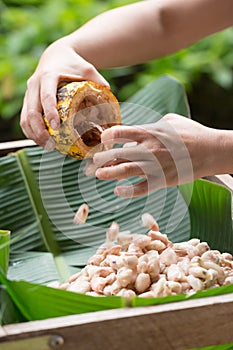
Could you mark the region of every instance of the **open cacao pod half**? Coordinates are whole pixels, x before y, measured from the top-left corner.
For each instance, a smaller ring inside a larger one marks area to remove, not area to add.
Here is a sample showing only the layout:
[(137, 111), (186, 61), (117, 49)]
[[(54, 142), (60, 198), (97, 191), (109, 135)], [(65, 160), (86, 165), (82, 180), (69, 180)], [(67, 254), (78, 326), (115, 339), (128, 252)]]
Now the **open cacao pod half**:
[(90, 81), (82, 81), (69, 83), (58, 90), (57, 95), (57, 107), (60, 117), (61, 126), (56, 130), (52, 129), (45, 117), (45, 122), (49, 132), (55, 142), (55, 148), (61, 153), (77, 159), (88, 158), (92, 158), (95, 153), (106, 149), (101, 142), (101, 133), (106, 129), (112, 126), (121, 124), (121, 119), (119, 103), (108, 87), (99, 85)]

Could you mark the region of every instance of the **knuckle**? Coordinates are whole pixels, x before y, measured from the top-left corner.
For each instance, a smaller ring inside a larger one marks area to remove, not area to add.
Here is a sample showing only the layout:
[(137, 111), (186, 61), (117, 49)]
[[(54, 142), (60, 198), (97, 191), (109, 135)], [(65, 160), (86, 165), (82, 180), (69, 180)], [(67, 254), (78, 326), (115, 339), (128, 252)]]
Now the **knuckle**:
[(43, 92), (43, 96), (42, 97), (43, 101), (47, 101), (45, 102), (49, 101), (53, 101), (54, 100), (54, 96), (48, 91), (44, 91), (46, 92)]
[(112, 135), (112, 139), (115, 140), (120, 139), (121, 136), (119, 128), (115, 127), (110, 128), (113, 129), (111, 131)]
[(46, 88), (48, 80), (49, 81), (52, 82), (56, 82), (56, 84), (58, 83), (60, 76), (60, 74), (56, 71), (54, 70), (42, 69), (38, 72), (37, 79), (35, 80), (40, 81), (40, 85), (43, 86), (43, 84)]
[(30, 89), (33, 84), (34, 86), (34, 80), (35, 82), (34, 75), (32, 75), (27, 81), (27, 88)]
[(169, 113), (167, 114), (162, 118), (167, 121), (172, 121), (170, 120), (174, 119), (174, 114), (173, 113)]
[(24, 129), (27, 127), (27, 123), (26, 120), (21, 120), (20, 122), (20, 126), (23, 130)]
[(56, 75), (55, 73), (51, 71), (46, 68), (45, 69), (41, 69), (40, 72), (41, 77), (44, 78), (52, 78), (56, 76)]
[(38, 116), (38, 112), (34, 109), (29, 109), (27, 113), (27, 119), (31, 119), (35, 117), (36, 116)]
[(127, 172), (127, 175), (131, 175), (133, 172), (132, 164), (130, 163), (128, 163), (124, 165), (124, 170), (126, 174)]

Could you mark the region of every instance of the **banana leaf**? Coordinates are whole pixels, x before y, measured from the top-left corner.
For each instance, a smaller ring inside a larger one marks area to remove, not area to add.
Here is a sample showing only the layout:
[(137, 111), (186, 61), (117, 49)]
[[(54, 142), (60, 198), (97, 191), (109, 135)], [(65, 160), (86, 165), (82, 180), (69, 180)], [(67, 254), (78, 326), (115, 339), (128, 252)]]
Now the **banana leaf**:
[[(193, 184), (183, 185), (180, 189), (176, 187), (158, 190), (140, 198), (126, 199), (114, 196), (115, 181), (100, 181), (94, 177), (86, 177), (82, 171), (87, 161), (77, 161), (59, 154), (55, 151), (47, 152), (39, 147), (33, 147), (9, 155), (0, 159), (0, 228), (12, 231), (10, 262), (7, 279), (1, 271), (0, 277), (2, 285), (6, 288), (9, 297), (25, 319), (32, 320), (117, 307), (121, 307), (125, 305), (121, 298), (96, 298), (53, 289), (41, 285), (57, 279), (65, 281), (69, 275), (81, 268), (105, 239), (105, 233), (112, 221), (118, 221), (121, 230), (130, 230), (137, 233), (145, 233), (146, 229), (141, 226), (141, 215), (145, 212), (150, 212), (158, 221), (161, 232), (168, 234), (169, 238), (174, 242), (183, 241), (195, 236), (207, 241), (214, 249), (233, 251), (232, 239), (231, 194), (226, 188), (200, 180)], [(183, 87), (179, 82), (168, 76), (162, 76), (141, 90), (121, 106), (123, 123), (129, 125), (151, 123), (156, 121), (167, 113), (173, 112), (189, 117), (189, 109)], [(77, 226), (73, 224), (74, 214), (84, 201), (89, 205), (90, 211), (86, 224)], [(147, 300), (136, 298), (132, 301), (132, 306), (186, 299), (185, 295), (157, 300)], [(232, 285), (198, 293), (197, 297), (233, 292)], [(39, 306), (34, 305), (36, 299)], [(51, 312), (46, 309), (51, 308)]]
[(7, 279), (0, 270), (0, 281), (6, 288), (9, 295), (21, 314), (26, 320), (30, 321), (69, 315), (124, 307), (131, 307), (155, 305), (192, 299), (203, 297), (215, 296), (224, 294), (233, 293), (233, 284), (201, 291), (189, 296), (182, 294), (172, 296), (152, 298), (143, 298), (135, 297), (130, 300), (126, 298), (114, 296), (95, 297), (76, 293), (64, 290), (56, 289), (49, 287), (24, 281), (12, 281)]
[(198, 180), (191, 184), (187, 184), (179, 186), (181, 192), (189, 207), (189, 212), (191, 224), (190, 238), (198, 237), (203, 241), (207, 241), (212, 249), (216, 248), (223, 252), (227, 251), (233, 254), (233, 242), (232, 219), (231, 221), (232, 213), (232, 197), (230, 191), (223, 187), (204, 180)]
[(10, 231), (2, 230), (0, 230), (0, 268), (5, 272), (3, 273), (7, 273), (9, 260), (9, 244), (8, 244), (10, 240)]
[(229, 344), (217, 345), (211, 346), (199, 348), (194, 348), (188, 350), (233, 350), (233, 343), (229, 343), (231, 344), (227, 343)]
[[(0, 320), (2, 324), (14, 323), (16, 322), (23, 321), (24, 319), (19, 311), (8, 294), (5, 288), (5, 286), (1, 285), (0, 286)], [(5, 275), (7, 272), (9, 260), (9, 252), (10, 248), (9, 244), (10, 240), (10, 231), (6, 231), (0, 230), (0, 271), (1, 269)]]
[(26, 320), (37, 320), (60, 316), (104, 310), (124, 307), (125, 305), (124, 299), (120, 297), (104, 297), (96, 298), (91, 296), (69, 292), (48, 287), (23, 281), (8, 281), (0, 271), (0, 282), (5, 285), (10, 296)]
[(20, 322), (27, 321), (27, 320), (18, 309), (17, 307), (8, 293), (5, 288), (5, 286), (0, 286), (0, 302), (1, 300), (0, 307), (0, 323), (1, 325), (12, 324)]

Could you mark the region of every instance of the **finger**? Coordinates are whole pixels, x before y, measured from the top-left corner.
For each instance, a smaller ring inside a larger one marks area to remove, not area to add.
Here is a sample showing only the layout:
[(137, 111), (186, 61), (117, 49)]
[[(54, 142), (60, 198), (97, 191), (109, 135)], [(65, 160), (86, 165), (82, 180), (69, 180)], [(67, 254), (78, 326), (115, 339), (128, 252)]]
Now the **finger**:
[(146, 176), (146, 180), (140, 182), (134, 185), (128, 186), (117, 186), (114, 190), (115, 195), (124, 197), (129, 198), (138, 197), (144, 195), (161, 188), (169, 187), (171, 186), (166, 183), (166, 178), (162, 175), (156, 176), (152, 175)]
[(101, 85), (109, 87), (110, 86), (106, 79), (96, 70), (94, 66), (90, 66), (86, 71), (86, 73), (82, 80), (85, 79), (85, 80), (89, 80)]
[(159, 179), (153, 176), (148, 176), (146, 180), (140, 182), (134, 185), (128, 186), (117, 186), (114, 190), (115, 195), (127, 198), (139, 197), (160, 188), (165, 187), (165, 185), (161, 183)]
[(28, 139), (30, 139), (34, 140), (33, 133), (30, 124), (28, 123), (27, 116), (27, 94), (26, 92), (24, 99), (23, 106), (21, 112), (20, 121), (20, 125), (25, 135)]
[[(109, 84), (105, 79), (97, 70), (93, 64), (91, 64), (85, 60), (85, 59), (80, 56), (79, 57), (79, 61), (80, 59), (79, 66), (83, 68), (82, 69), (83, 73), (82, 80), (89, 80), (101, 85), (103, 85), (109, 87)], [(75, 60), (77, 60), (76, 53), (73, 55), (75, 56)]]
[(56, 97), (57, 93), (57, 89), (61, 87), (70, 82), (78, 81), (82, 81), (83, 77), (79, 75), (73, 75), (65, 74), (57, 76), (53, 76), (52, 74), (48, 74), (41, 77), (40, 99), (42, 103), (43, 112), (46, 118), (53, 129), (58, 129), (60, 125), (60, 118), (59, 114), (57, 110), (57, 99)]
[[(32, 130), (34, 139), (37, 144), (43, 147), (45, 147), (45, 145), (47, 150), (52, 149), (48, 142), (50, 138), (50, 136), (48, 130), (47, 130), (42, 116), (41, 113), (36, 113), (36, 112), (28, 116), (30, 117), (29, 124)], [(46, 145), (47, 143), (47, 147)]]
[(130, 161), (126, 159), (121, 159), (123, 158), (119, 159), (115, 158), (113, 159), (112, 159), (109, 161), (103, 164), (103, 167), (109, 167), (114, 166), (120, 164), (127, 163)]
[(148, 193), (148, 184), (147, 180), (144, 180), (134, 185), (128, 186), (118, 186), (114, 189), (114, 193), (115, 195), (127, 198), (131, 198), (138, 197), (144, 195)]
[(103, 131), (102, 136), (101, 134), (101, 139), (103, 143), (113, 142), (114, 144), (119, 143), (125, 143), (137, 141), (135, 142), (141, 142), (144, 140), (147, 135), (147, 133), (145, 129), (139, 126), (121, 126), (117, 125)]
[(119, 148), (113, 149), (106, 151), (99, 152), (94, 155), (93, 160), (94, 164), (99, 167), (112, 162), (113, 161), (117, 162), (132, 161), (148, 160), (152, 160), (155, 158), (151, 152), (144, 147), (138, 145), (134, 147)]
[(58, 129), (60, 124), (60, 118), (57, 109), (57, 101), (56, 97), (58, 80), (51, 77), (46, 76), (42, 77), (41, 81), (40, 94), (40, 98), (42, 105), (43, 111), (46, 118), (53, 129)]
[(100, 75), (94, 67), (91, 69), (86, 70), (86, 74), (84, 78), (80, 75), (75, 76), (73, 75), (60, 75), (55, 78), (50, 75), (46, 75), (42, 77), (41, 82), (40, 96), (42, 103), (44, 114), (49, 122), (49, 123), (54, 130), (58, 129), (60, 124), (60, 118), (56, 107), (57, 105), (56, 95), (58, 86), (60, 87), (66, 83), (70, 81), (75, 81), (90, 80), (105, 86), (109, 86), (108, 82)]
[[(49, 138), (49, 134), (45, 127), (41, 112), (42, 109), (40, 104), (38, 95), (35, 92), (39, 90), (35, 88), (32, 90), (31, 87), (26, 92), (25, 96), (22, 110), (21, 115), (21, 126), (25, 134), (28, 138), (33, 140), (39, 145), (44, 146), (46, 142), (47, 142)], [(30, 92), (34, 91), (34, 94)]]
[(62, 87), (67, 84), (71, 82), (79, 82), (85, 80), (87, 79), (84, 79), (81, 75), (77, 75), (61, 74), (63, 75), (59, 75), (57, 79), (57, 89)]
[[(76, 52), (73, 51), (73, 57), (70, 56), (70, 53), (72, 56), (72, 52), (70, 52), (68, 56), (68, 60), (72, 59), (72, 64), (68, 65), (67, 64), (66, 70), (68, 69), (67, 73), (69, 73), (70, 70), (70, 74), (67, 74), (63, 75), (63, 76), (67, 82), (67, 80), (72, 81), (89, 80), (101, 85), (109, 87), (109, 83), (106, 80), (97, 70), (94, 65), (88, 62), (83, 58), (82, 57), (77, 55)], [(75, 75), (72, 73), (76, 70), (77, 72), (81, 66), (82, 75)], [(60, 74), (59, 79), (60, 82), (62, 76)], [(76, 62), (77, 66), (74, 66), (74, 62)]]
[(31, 136), (35, 142), (39, 145), (44, 147), (45, 145), (48, 141), (50, 137), (50, 136), (46, 128), (42, 114), (42, 106), (40, 101), (39, 88), (37, 84), (33, 85), (35, 86), (30, 86), (30, 87), (27, 91), (27, 122), (29, 126), (32, 131), (32, 135)]
[(123, 163), (113, 166), (109, 167), (101, 168), (96, 171), (96, 177), (100, 179), (101, 180), (111, 180), (115, 179), (120, 180), (130, 177), (135, 176), (144, 176), (145, 174), (145, 168), (147, 168), (147, 162), (136, 162), (138, 163), (133, 162), (129, 162), (127, 163)]
[(84, 167), (83, 171), (86, 176), (94, 176), (97, 169), (97, 168), (93, 162), (92, 158), (91, 160), (90, 158), (86, 163), (85, 167)]

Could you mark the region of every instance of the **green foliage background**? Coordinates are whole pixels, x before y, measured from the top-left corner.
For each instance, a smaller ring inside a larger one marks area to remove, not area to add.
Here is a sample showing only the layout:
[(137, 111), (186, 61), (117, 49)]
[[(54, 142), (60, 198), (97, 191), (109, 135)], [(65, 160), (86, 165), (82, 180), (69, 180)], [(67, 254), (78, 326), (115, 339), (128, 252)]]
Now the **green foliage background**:
[[(108, 9), (134, 2), (127, 0), (101, 0), (25, 0), (0, 0), (0, 124), (0, 139), (10, 139), (22, 137), (19, 126), (19, 116), (28, 77), (32, 74), (43, 51), (53, 41), (75, 30), (91, 18)], [(165, 73), (171, 74), (184, 83), (188, 91), (192, 91), (192, 86), (204, 75), (225, 89), (233, 89), (233, 76), (232, 72), (233, 62), (233, 27), (211, 36), (177, 53), (142, 65), (113, 69), (101, 72), (109, 81), (113, 90), (121, 102), (158, 76)]]

